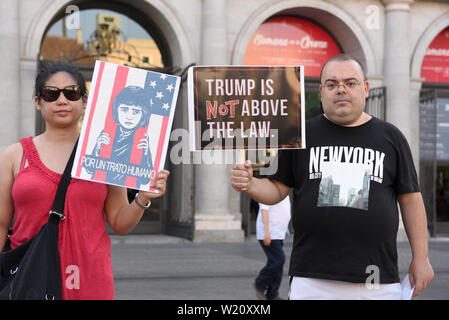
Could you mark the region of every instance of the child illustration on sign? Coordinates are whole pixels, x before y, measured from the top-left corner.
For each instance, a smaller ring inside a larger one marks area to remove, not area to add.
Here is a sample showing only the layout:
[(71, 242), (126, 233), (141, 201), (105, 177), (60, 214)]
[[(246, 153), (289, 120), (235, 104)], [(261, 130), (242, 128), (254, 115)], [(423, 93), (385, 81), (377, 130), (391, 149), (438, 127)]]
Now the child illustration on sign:
[[(136, 86), (129, 86), (122, 89), (115, 98), (112, 105), (113, 119), (117, 126), (114, 137), (110, 157), (111, 161), (119, 163), (130, 163), (132, 155), (139, 149), (143, 150), (141, 160), (139, 165), (152, 171), (153, 165), (150, 147), (149, 137), (147, 133), (144, 134), (144, 138), (139, 140), (138, 146), (134, 146), (134, 140), (137, 129), (147, 127), (151, 113), (150, 111), (152, 102), (150, 98), (143, 88)], [(112, 142), (109, 134), (103, 130), (97, 138), (95, 146), (91, 155), (93, 156), (100, 157), (101, 151), (103, 146), (107, 146)], [(117, 185), (124, 185), (127, 175), (120, 172), (107, 172), (105, 182)], [(151, 177), (146, 176), (137, 178), (137, 187), (149, 184)], [(91, 169), (89, 173), (95, 174)]]

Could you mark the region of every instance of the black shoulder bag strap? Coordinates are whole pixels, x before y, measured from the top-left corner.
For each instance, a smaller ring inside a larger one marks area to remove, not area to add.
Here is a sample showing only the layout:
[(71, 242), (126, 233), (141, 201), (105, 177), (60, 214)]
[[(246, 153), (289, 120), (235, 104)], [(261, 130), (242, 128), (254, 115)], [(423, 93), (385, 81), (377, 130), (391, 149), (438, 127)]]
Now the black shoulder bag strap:
[(51, 218), (49, 220), (54, 222), (58, 224), (60, 220), (64, 220), (65, 218), (64, 210), (66, 194), (69, 185), (71, 181), (71, 172), (76, 152), (76, 150), (79, 138), (78, 138), (75, 144), (62, 176), (57, 189), (55, 198), (53, 203), (52, 208), (49, 213)]

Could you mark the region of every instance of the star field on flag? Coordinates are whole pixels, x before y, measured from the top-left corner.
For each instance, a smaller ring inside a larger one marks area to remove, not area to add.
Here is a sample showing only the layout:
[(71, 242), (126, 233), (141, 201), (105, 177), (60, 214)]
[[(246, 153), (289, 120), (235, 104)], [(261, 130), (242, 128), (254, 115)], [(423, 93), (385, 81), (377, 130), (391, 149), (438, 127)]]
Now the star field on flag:
[(145, 86), (148, 90), (149, 97), (152, 102), (152, 114), (158, 114), (164, 116), (169, 116), (172, 105), (173, 97), (175, 90), (174, 90), (176, 85), (177, 77), (175, 76), (168, 75), (155, 72), (148, 72)]

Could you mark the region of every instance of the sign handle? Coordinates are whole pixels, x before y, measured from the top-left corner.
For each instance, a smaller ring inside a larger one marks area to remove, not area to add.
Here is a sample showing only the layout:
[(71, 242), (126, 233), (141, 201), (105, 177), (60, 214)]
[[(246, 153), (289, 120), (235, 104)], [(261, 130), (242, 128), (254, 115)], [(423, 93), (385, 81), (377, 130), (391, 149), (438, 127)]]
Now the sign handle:
[[(246, 153), (244, 149), (237, 150), (238, 153), (237, 164), (244, 164), (246, 160)], [(240, 191), (246, 191), (247, 188), (245, 187), (243, 188), (241, 188)]]
[(235, 150), (238, 152), (237, 163), (238, 164), (244, 164), (246, 160), (246, 154), (245, 150), (239, 149), (240, 150)]

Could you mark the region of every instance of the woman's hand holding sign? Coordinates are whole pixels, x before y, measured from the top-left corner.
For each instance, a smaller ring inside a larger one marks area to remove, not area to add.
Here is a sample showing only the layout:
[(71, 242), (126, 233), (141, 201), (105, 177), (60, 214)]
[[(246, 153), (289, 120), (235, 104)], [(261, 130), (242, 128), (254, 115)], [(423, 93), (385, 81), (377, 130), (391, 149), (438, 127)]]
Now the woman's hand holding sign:
[(139, 191), (139, 201), (141, 198), (143, 203), (147, 203), (151, 200), (157, 198), (158, 198), (164, 195), (166, 191), (166, 187), (167, 179), (170, 173), (168, 170), (162, 170), (160, 171), (159, 171), (156, 177), (154, 182), (150, 185), (151, 188), (155, 188), (157, 191), (155, 192)]
[(167, 179), (170, 173), (166, 170), (160, 170), (157, 175), (154, 182), (150, 186), (156, 189), (156, 192), (139, 191), (135, 200), (130, 203), (128, 201), (127, 193), (125, 188), (113, 185), (108, 185), (108, 197), (105, 204), (105, 209), (107, 220), (114, 231), (121, 235), (127, 234), (140, 220), (144, 212), (143, 207), (148, 206), (151, 200), (163, 196), (166, 191), (166, 187)]
[(166, 187), (167, 179), (170, 173), (168, 170), (163, 170), (159, 171), (155, 179), (155, 183), (154, 181), (150, 186), (158, 190), (158, 193), (146, 192), (143, 193), (148, 193), (149, 198), (157, 198), (165, 194), (166, 190)]
[(153, 199), (159, 198), (160, 197), (164, 195), (166, 191), (166, 186), (168, 177), (170, 173), (168, 170), (163, 170), (159, 171), (153, 183), (150, 184), (150, 188), (154, 188), (156, 190), (152, 191), (146, 191), (140, 190), (139, 193), (139, 200), (142, 199), (143, 203), (147, 203)]

